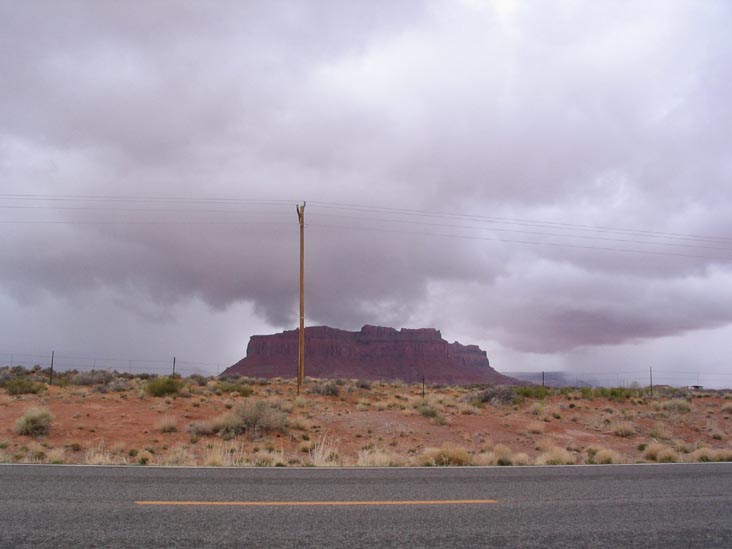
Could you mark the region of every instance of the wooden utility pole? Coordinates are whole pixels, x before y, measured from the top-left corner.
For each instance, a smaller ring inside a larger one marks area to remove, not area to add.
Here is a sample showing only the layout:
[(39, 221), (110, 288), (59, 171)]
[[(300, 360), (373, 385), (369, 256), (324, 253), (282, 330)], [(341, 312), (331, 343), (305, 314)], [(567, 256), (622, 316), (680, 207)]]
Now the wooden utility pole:
[(304, 212), (306, 204), (304, 201), (302, 206), (298, 205), (297, 208), (298, 219), (300, 228), (300, 269), (299, 274), (300, 290), (299, 313), (299, 344), (298, 363), (297, 386), (297, 393), (300, 394), (300, 387), (304, 380), (304, 355), (305, 343), (304, 322), (305, 318), (304, 301)]

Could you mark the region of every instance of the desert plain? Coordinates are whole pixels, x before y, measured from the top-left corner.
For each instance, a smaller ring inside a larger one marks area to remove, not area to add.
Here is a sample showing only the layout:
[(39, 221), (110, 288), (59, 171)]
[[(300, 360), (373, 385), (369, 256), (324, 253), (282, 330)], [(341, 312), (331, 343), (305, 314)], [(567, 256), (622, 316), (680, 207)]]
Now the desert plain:
[(669, 387), (563, 388), (492, 386), (426, 386), (389, 381), (309, 379), (299, 389), (294, 379), (273, 379), (136, 376), (107, 371), (58, 373), (50, 386), (44, 370), (0, 369), (0, 463), (92, 464), (162, 466), (512, 466), (713, 461), (732, 461), (732, 392)]

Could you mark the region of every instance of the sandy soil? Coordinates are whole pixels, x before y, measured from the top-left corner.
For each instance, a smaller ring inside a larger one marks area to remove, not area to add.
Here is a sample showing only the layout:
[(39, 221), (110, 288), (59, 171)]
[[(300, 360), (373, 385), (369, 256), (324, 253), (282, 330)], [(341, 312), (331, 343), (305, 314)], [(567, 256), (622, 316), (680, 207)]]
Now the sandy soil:
[[(38, 394), (10, 395), (0, 388), (0, 461), (15, 462), (225, 465), (414, 465), (434, 463), (494, 464), (504, 455), (503, 463), (523, 464), (546, 463), (550, 452), (561, 453), (560, 463), (592, 463), (600, 450), (614, 450), (610, 461), (632, 462), (652, 461), (656, 456), (648, 451), (648, 445), (665, 448), (667, 461), (709, 460), (710, 453), (699, 448), (712, 449), (712, 459), (732, 459), (732, 395), (702, 392), (651, 397), (640, 394), (616, 401), (605, 398), (588, 398), (577, 391), (562, 395), (557, 391), (544, 399), (518, 398), (518, 402), (494, 405), (476, 401), (481, 389), (460, 387), (427, 388), (424, 401), (421, 386), (375, 382), (368, 388), (359, 388), (353, 380), (337, 384), (339, 396), (322, 396), (310, 392), (326, 383), (311, 379), (298, 398), (293, 380), (275, 380), (267, 384), (252, 384), (253, 394), (247, 397), (222, 390), (221, 381), (211, 380), (204, 386), (184, 379), (185, 387), (178, 396), (154, 397), (145, 394), (146, 380), (127, 380), (114, 390), (114, 384), (83, 386), (50, 387)], [(213, 421), (236, 410), (243, 401), (265, 400), (287, 415), (287, 428), (255, 437), (248, 432), (227, 441), (217, 434), (202, 435), (190, 432), (190, 424)], [(29, 408), (45, 407), (54, 415), (47, 435), (35, 437), (15, 433), (14, 424)]]

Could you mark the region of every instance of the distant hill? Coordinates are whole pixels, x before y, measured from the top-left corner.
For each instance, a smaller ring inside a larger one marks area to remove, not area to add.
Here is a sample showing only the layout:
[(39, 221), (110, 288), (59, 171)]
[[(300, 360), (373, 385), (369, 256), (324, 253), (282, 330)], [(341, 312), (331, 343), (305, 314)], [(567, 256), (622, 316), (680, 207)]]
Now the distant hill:
[[(393, 328), (365, 325), (358, 333), (322, 326), (305, 328), (305, 374), (311, 377), (380, 380), (401, 380), (407, 382), (421, 382), (423, 375), (426, 383), (461, 384), (523, 384), (527, 383), (502, 375), (492, 368), (485, 352), (475, 345), (462, 345), (458, 342), (450, 343), (443, 339), (439, 331), (431, 328), (397, 330)], [(237, 375), (255, 377), (296, 377), (299, 335), (297, 329), (276, 334), (252, 336), (248, 344), (246, 357), (224, 371), (221, 376)]]

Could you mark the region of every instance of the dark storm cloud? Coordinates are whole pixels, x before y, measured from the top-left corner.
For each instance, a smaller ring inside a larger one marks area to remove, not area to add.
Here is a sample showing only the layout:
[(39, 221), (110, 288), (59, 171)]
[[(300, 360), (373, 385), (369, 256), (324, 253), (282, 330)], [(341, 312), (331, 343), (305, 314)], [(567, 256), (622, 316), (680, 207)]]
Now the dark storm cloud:
[[(20, 303), (36, 303), (47, 295), (83, 300), (87, 293), (108, 291), (150, 300), (161, 312), (195, 298), (220, 311), (245, 301), (271, 326), (290, 327), (295, 321), (298, 246), (294, 202), (308, 199), (308, 316), (310, 321), (352, 328), (364, 323), (429, 324), (524, 351), (552, 353), (589, 345), (617, 344), (724, 326), (732, 322), (729, 240), (658, 240), (658, 234), (732, 235), (730, 64), (732, 14), (726, 2), (568, 2), (557, 5), (505, 1), (488, 2), (319, 3), (169, 2), (2, 2), (0, 48), (0, 193), (11, 194), (257, 199), (284, 203), (119, 202), (79, 201), (35, 209), (3, 208), (4, 225), (0, 242), (2, 291)], [(572, 225), (503, 224), (375, 210), (333, 209), (335, 203), (547, 221)], [(578, 226), (636, 228), (654, 233), (580, 232)], [(635, 248), (654, 253), (616, 252), (608, 248)]]

